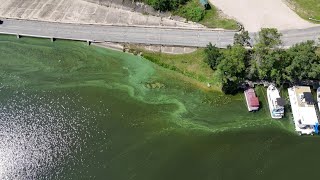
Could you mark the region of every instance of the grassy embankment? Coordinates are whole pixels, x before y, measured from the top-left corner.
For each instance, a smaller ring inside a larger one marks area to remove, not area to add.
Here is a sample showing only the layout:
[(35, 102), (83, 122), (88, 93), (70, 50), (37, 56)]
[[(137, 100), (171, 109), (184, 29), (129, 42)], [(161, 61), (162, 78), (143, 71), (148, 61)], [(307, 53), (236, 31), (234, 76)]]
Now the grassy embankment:
[(148, 60), (160, 66), (177, 72), (204, 84), (210, 83), (212, 85), (216, 87), (214, 88), (220, 90), (219, 86), (220, 86), (219, 80), (216, 74), (204, 61), (206, 55), (203, 48), (199, 49), (194, 52), (186, 54), (177, 55), (154, 52), (135, 47), (131, 47), (132, 51), (137, 51), (142, 52), (142, 56)]
[[(202, 24), (210, 28), (221, 28), (233, 30), (237, 30), (239, 27), (236, 21), (232, 19), (228, 18), (224, 16), (218, 11), (216, 7), (210, 4), (211, 5), (211, 9), (205, 10), (202, 18), (198, 23)], [(181, 7), (172, 13), (174, 14), (183, 17), (187, 19), (192, 19), (189, 17), (193, 16), (194, 12), (193, 14), (195, 8), (203, 8), (201, 4), (200, 5), (199, 0), (191, 0), (184, 5), (180, 6)]]
[(191, 21), (199, 23), (204, 25), (210, 28), (222, 28), (231, 30), (235, 30), (239, 29), (239, 27), (236, 21), (225, 16), (217, 10), (217, 8), (212, 5), (211, 4), (211, 8), (207, 8), (207, 11), (205, 8), (200, 2), (199, 0), (179, 0), (173, 1), (153, 0), (141, 0), (152, 7), (157, 10), (162, 11), (171, 11), (172, 14), (175, 15), (185, 18), (189, 21)]
[[(320, 20), (320, 0), (287, 0), (287, 2), (292, 6), (290, 6), (298, 15), (307, 20), (310, 21), (309, 18), (314, 18), (312, 19)], [(320, 23), (320, 21), (312, 21), (310, 22), (316, 23)]]

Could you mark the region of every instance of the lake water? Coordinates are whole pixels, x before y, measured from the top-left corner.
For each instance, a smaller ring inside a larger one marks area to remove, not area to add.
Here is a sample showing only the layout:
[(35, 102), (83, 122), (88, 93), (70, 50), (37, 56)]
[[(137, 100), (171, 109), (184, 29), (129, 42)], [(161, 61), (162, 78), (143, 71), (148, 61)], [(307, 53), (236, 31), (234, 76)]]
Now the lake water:
[(319, 136), (309, 137), (300, 137), (295, 134), (289, 113), (286, 119), (279, 121), (270, 119), (265, 100), (265, 90), (258, 88), (258, 94), (264, 106), (258, 113), (247, 113), (243, 95), (226, 96), (218, 92), (199, 89), (198, 84), (174, 72), (163, 69), (139, 57), (123, 53), (85, 45), (86, 43), (61, 41), (51, 42), (47, 40), (23, 38), (18, 40), (14, 37), (0, 36), (0, 179), (79, 179), (142, 180), (182, 180), (251, 179), (293, 179), (318, 178), (318, 155), (320, 151), (320, 140)]

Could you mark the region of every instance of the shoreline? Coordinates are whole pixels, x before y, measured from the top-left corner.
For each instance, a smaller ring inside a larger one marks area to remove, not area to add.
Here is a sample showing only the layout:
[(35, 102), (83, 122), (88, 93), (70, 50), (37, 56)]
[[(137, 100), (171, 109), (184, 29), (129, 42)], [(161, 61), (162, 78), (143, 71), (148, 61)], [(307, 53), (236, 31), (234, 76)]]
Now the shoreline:
[(94, 46), (108, 49), (112, 50), (117, 51), (123, 52), (124, 51), (124, 47), (123, 45), (119, 43), (105, 42), (94, 42), (90, 45)]
[[(148, 58), (143, 56), (144, 53), (145, 52), (149, 50), (144, 50), (144, 52), (140, 49), (133, 49), (129, 47), (127, 50), (125, 46), (118, 43), (92, 43), (93, 46), (110, 50), (112, 50), (125, 53), (130, 54), (134, 56), (139, 56), (144, 59), (168, 71), (172, 71), (175, 75), (181, 76), (179, 78), (188, 83), (190, 83), (194, 86), (195, 86), (204, 91), (209, 92), (222, 92), (220, 87), (214, 84), (210, 83), (210, 87), (208, 87), (208, 83), (203, 82), (178, 71), (171, 68), (168, 68), (160, 64), (153, 61)], [(171, 56), (175, 56), (177, 54), (168, 54), (159, 52), (161, 53), (159, 54), (163, 54)], [(187, 54), (183, 54), (183, 55), (187, 55), (191, 53), (185, 53)], [(151, 50), (150, 53), (152, 53)]]

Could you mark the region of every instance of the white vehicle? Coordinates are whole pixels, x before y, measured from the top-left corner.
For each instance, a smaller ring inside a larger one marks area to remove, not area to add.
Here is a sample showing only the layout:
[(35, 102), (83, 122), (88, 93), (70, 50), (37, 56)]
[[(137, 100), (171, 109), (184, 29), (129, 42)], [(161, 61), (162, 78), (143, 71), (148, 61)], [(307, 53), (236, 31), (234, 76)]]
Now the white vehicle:
[(270, 85), (267, 89), (267, 96), (269, 107), (270, 113), (272, 118), (274, 119), (278, 119), (283, 118), (284, 114), (284, 112), (285, 100), (281, 98), (278, 90), (274, 85)]
[(293, 119), (297, 133), (301, 135), (305, 134), (308, 135), (318, 134), (319, 126), (318, 128), (319, 123), (316, 111), (315, 103), (312, 96), (310, 87), (306, 86), (295, 86), (293, 87), (288, 89), (289, 97), (291, 105), (293, 115)]

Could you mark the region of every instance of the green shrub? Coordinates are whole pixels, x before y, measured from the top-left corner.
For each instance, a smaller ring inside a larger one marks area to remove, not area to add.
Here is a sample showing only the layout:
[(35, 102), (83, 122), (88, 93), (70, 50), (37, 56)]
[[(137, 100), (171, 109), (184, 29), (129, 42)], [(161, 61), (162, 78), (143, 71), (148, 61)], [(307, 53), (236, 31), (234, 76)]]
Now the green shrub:
[(193, 1), (195, 0), (188, 2), (186, 5), (182, 6), (176, 11), (174, 13), (187, 19), (188, 20), (192, 21), (197, 22), (201, 21), (204, 17), (206, 12), (204, 8), (204, 7), (201, 6), (198, 1)]
[(144, 0), (144, 2), (152, 6), (155, 10), (166, 11), (176, 10), (179, 6), (184, 4), (189, 0)]
[(192, 20), (190, 21), (198, 22), (202, 20), (205, 14), (205, 10), (203, 8), (199, 7), (194, 7), (190, 8), (187, 8), (185, 14), (185, 18), (186, 16), (187, 20)]

